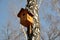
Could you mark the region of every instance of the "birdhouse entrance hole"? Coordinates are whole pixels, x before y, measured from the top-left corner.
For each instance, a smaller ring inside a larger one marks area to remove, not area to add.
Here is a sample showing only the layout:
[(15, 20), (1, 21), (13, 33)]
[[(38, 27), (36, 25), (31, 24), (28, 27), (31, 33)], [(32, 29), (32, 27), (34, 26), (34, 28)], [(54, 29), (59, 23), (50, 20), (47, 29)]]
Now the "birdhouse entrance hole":
[(22, 15), (25, 16), (25, 14)]

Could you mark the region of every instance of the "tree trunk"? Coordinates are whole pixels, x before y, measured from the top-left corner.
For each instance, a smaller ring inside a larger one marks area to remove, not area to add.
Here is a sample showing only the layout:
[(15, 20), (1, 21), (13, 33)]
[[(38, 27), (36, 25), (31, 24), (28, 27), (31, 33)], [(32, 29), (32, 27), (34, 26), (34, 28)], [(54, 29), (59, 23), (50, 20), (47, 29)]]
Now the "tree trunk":
[[(29, 39), (27, 40), (31, 39), (30, 40), (40, 40), (40, 25), (39, 20), (38, 9), (37, 0), (27, 0), (26, 10), (27, 9), (29, 9), (27, 10), (35, 16), (33, 16), (34, 20), (34, 24), (31, 26), (33, 26), (32, 31), (33, 29), (33, 35), (31, 36), (28, 36)], [(32, 39), (31, 38), (32, 36)]]

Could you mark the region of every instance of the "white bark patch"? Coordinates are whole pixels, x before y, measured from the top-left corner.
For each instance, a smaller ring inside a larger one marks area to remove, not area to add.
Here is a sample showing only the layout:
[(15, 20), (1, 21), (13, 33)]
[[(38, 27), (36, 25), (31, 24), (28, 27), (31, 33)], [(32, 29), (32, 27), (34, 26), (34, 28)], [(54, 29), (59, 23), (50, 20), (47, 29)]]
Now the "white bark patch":
[(35, 7), (35, 11), (36, 10), (39, 8)]
[(35, 2), (32, 3), (35, 4)]
[(30, 8), (33, 8), (33, 6), (30, 6)]
[(32, 3), (32, 1), (28, 2), (31, 3)]
[(34, 14), (37, 18), (38, 16), (38, 15), (36, 11), (37, 10), (34, 10)]
[(35, 6), (38, 7), (38, 5)]

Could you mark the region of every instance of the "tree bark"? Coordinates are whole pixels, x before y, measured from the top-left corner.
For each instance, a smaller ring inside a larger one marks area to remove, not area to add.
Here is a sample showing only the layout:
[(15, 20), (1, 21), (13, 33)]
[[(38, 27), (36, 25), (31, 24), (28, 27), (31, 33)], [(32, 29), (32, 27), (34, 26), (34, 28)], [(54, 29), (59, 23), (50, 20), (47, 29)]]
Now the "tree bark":
[[(38, 7), (37, 0), (27, 0), (26, 10), (27, 9), (29, 9), (27, 10), (35, 16), (33, 16), (34, 20), (34, 24), (32, 26), (34, 27), (32, 28), (33, 32), (32, 39), (29, 40), (40, 40), (40, 27), (39, 18), (38, 11)], [(27, 37), (30, 38), (31, 38), (31, 36)]]

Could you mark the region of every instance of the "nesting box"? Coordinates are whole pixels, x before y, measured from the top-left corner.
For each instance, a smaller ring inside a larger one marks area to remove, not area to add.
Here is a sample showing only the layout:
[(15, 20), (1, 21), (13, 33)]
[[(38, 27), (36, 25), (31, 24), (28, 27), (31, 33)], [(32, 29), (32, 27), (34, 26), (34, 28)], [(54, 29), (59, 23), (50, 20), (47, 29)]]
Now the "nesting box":
[(17, 16), (20, 18), (20, 22), (23, 26), (27, 27), (33, 24), (34, 23), (33, 20), (33, 14), (29, 13), (27, 9), (23, 9), (23, 7), (19, 12)]

